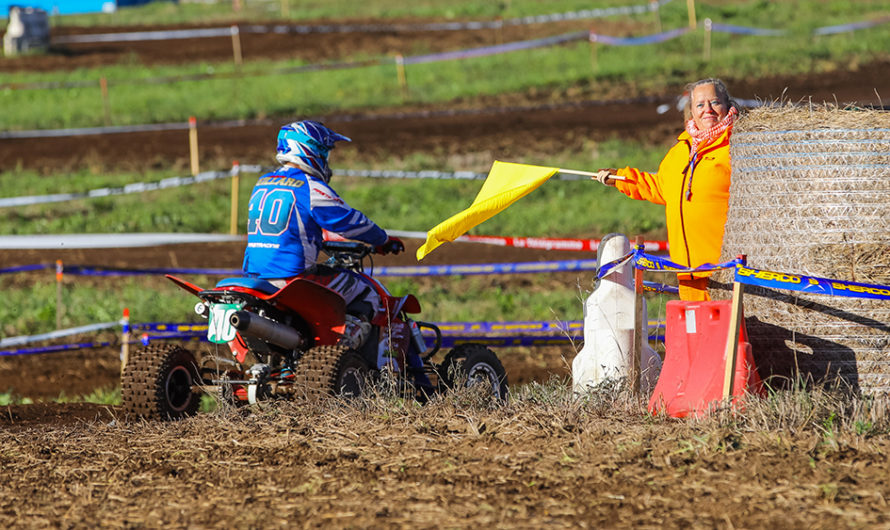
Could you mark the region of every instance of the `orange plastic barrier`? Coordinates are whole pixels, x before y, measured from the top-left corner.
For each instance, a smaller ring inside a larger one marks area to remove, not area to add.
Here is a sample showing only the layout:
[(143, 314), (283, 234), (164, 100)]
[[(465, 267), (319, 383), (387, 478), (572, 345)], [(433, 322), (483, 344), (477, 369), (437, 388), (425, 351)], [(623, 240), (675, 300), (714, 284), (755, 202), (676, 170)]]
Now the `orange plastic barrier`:
[[(651, 414), (664, 413), (673, 417), (700, 416), (708, 413), (723, 397), (726, 349), (732, 300), (702, 302), (668, 301), (667, 306), (665, 345), (666, 351), (663, 367), (649, 403), (648, 408)], [(762, 394), (764, 390), (761, 379), (754, 364), (751, 346), (747, 339), (747, 332), (742, 318), (740, 325), (738, 352), (732, 391), (733, 402), (747, 393)]]

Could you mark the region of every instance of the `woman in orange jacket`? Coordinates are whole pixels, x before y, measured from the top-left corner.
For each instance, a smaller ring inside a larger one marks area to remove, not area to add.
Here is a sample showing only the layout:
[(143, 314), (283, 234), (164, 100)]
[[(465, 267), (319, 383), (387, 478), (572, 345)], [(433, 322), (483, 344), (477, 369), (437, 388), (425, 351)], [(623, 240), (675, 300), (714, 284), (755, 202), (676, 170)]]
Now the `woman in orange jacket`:
[[(628, 167), (619, 170), (611, 169), (600, 170), (595, 178), (604, 185), (612, 186), (632, 198), (665, 205), (671, 261), (694, 268), (707, 263), (718, 263), (727, 215), (730, 180), (729, 140), (738, 109), (728, 92), (724, 83), (718, 79), (705, 79), (687, 85), (688, 99), (685, 110), (686, 126), (684, 132), (679, 135), (677, 143), (665, 156), (655, 174)], [(707, 286), (709, 273), (678, 274), (680, 299), (685, 300), (709, 300)]]

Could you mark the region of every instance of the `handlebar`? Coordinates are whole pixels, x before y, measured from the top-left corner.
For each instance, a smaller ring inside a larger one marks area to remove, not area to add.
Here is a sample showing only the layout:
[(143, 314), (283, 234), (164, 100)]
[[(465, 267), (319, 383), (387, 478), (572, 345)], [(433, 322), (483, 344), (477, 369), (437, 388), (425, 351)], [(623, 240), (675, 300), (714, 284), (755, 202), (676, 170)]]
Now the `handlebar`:
[(329, 254), (338, 253), (344, 253), (354, 255), (360, 259), (365, 257), (375, 252), (375, 248), (365, 243), (354, 241), (324, 241), (322, 244), (322, 249)]
[(357, 271), (363, 271), (363, 259), (375, 252), (375, 248), (365, 243), (354, 241), (324, 241), (320, 248), (330, 256), (325, 264), (334, 268), (347, 269)]

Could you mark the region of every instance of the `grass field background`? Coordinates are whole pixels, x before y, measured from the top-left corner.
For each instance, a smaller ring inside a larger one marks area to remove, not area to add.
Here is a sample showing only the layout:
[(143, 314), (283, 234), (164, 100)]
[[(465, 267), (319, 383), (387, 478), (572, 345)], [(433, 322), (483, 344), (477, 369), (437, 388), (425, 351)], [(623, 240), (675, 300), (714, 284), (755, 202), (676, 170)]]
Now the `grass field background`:
[[(702, 59), (702, 29), (663, 44), (634, 47), (599, 47), (595, 69), (589, 44), (583, 42), (482, 58), (410, 66), (410, 99), (402, 100), (393, 64), (278, 76), (275, 71), (302, 64), (298, 61), (246, 61), (239, 77), (152, 85), (145, 79), (203, 73), (234, 74), (231, 62), (154, 66), (132, 63), (66, 72), (5, 72), (3, 83), (91, 81), (97, 87), (33, 90), (0, 89), (0, 130), (101, 125), (103, 115), (97, 80), (109, 79), (112, 123), (126, 124), (184, 121), (193, 114), (204, 120), (314, 114), (472, 100), (478, 96), (525, 93), (561, 95), (571, 92), (593, 98), (632, 93), (661, 93), (697, 77), (714, 76), (736, 79), (802, 73), (826, 73), (890, 56), (890, 33), (885, 26), (832, 36), (813, 36), (815, 27), (876, 19), (890, 15), (886, 2), (805, 0), (782, 2), (696, 2), (698, 19), (789, 31), (784, 37), (713, 36), (711, 62)], [(221, 24), (236, 21), (336, 22), (372, 18), (382, 21), (487, 20), (634, 4), (634, 0), (611, 0), (602, 2), (509, 0), (499, 3), (431, 0), (408, 3), (390, 0), (338, 2), (246, 2), (242, 12), (232, 13), (230, 4), (155, 3), (110, 14), (53, 18), (53, 25)], [(141, 194), (0, 210), (0, 234), (133, 232), (228, 232), (229, 182), (217, 182)], [(552, 181), (507, 211), (480, 226), (475, 233), (522, 236), (599, 237), (610, 232), (664, 236), (663, 212), (658, 206), (625, 199), (585, 181)], [(390, 229), (424, 231), (465, 207), (482, 184), (477, 181), (442, 181), (432, 182), (339, 178), (335, 183), (347, 201)], [(181, 320), (193, 302), (173, 287), (146, 280), (113, 280), (70, 286), (70, 303), (83, 310), (66, 314), (65, 326), (118, 318), (123, 298), (143, 320)], [(580, 316), (579, 290), (569, 285), (563, 292), (550, 292), (545, 278), (534, 278), (526, 293), (492, 291), (485, 303), (475, 303), (468, 312), (466, 301), (428, 302), (431, 320), (490, 319), (552, 319), (554, 314)], [(39, 175), (7, 166), (0, 172), (0, 197), (72, 192), (178, 176), (172, 167), (129, 173), (100, 173), (87, 169), (72, 174)], [(581, 152), (529, 153), (527, 158), (513, 161), (563, 167), (590, 168), (630, 165), (654, 171), (667, 146), (616, 139), (593, 145)], [(13, 302), (0, 308), (3, 336), (44, 331), (54, 328), (54, 296), (50, 285), (23, 286), (20, 280), (0, 276), (0, 286)], [(334, 153), (334, 167), (354, 169), (421, 169), (486, 171), (490, 160), (470, 168), (430, 152), (405, 159), (388, 158), (359, 167), (346, 151)], [(463, 279), (448, 279), (429, 286), (395, 281), (395, 291), (417, 291), (422, 300), (443, 298), (460, 291)], [(652, 34), (659, 28), (654, 13), (604, 18), (620, 27), (635, 27), (632, 36)], [(685, 1), (664, 3), (659, 13), (662, 29), (685, 27), (689, 22)], [(252, 179), (243, 178), (240, 193), (244, 213)], [(368, 59), (361, 49), (337, 60)], [(379, 190), (386, 189), (387, 201), (379, 201)], [(567, 201), (583, 207), (566, 208)]]

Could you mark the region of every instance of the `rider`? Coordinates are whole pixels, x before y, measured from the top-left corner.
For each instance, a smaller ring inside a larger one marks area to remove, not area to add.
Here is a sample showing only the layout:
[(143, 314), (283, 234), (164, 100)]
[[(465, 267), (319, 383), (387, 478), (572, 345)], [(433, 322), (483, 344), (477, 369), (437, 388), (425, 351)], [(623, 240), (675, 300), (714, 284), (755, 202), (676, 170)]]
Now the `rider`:
[(380, 309), (380, 299), (374, 288), (349, 271), (335, 270), (316, 263), (323, 240), (323, 229), (349, 239), (361, 241), (374, 246), (376, 252), (382, 254), (403, 252), (405, 246), (399, 238), (390, 236), (361, 212), (348, 206), (329, 184), (332, 174), (328, 161), (328, 154), (337, 141), (352, 141), (348, 137), (338, 134), (317, 121), (305, 120), (284, 125), (279, 131), (276, 160), (283, 166), (260, 177), (251, 194), (247, 226), (248, 240), (243, 263), (244, 275), (266, 280), (280, 288), (297, 275), (326, 286), (342, 295), (347, 303), (347, 322), (344, 343), (357, 349), (366, 341), (371, 328), (369, 321), (374, 312)]

